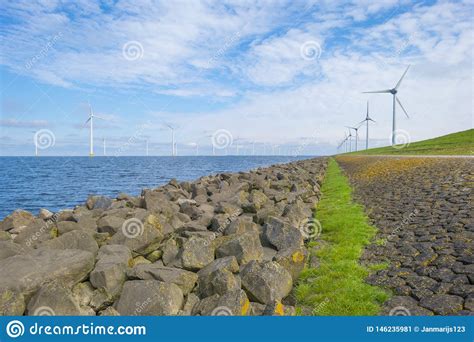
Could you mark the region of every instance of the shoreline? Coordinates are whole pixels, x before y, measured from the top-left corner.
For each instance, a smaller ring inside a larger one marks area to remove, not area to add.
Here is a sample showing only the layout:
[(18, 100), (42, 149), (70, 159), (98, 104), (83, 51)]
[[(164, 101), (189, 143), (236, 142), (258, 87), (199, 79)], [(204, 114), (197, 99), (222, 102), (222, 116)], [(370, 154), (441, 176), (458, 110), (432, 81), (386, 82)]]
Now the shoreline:
[[(290, 296), (294, 282), (303, 268), (308, 256), (304, 241), (318, 234), (312, 220), (314, 208), (319, 199), (321, 184), (327, 163), (327, 157), (301, 160), (243, 172), (204, 176), (193, 182), (171, 180), (168, 184), (154, 189), (145, 189), (139, 197), (121, 194), (115, 199), (102, 196), (90, 196), (84, 205), (53, 214), (43, 209), (37, 217), (25, 212), (18, 211), (6, 217), (0, 225), (2, 250), (0, 290), (3, 295), (0, 305), (3, 314), (32, 315), (40, 307), (49, 307), (57, 315), (85, 314), (90, 315), (140, 314), (153, 315), (211, 315), (216, 308), (224, 306), (234, 315), (294, 314), (294, 299)], [(34, 280), (25, 280), (25, 272), (34, 274)], [(136, 313), (134, 306), (137, 302), (144, 303)]]

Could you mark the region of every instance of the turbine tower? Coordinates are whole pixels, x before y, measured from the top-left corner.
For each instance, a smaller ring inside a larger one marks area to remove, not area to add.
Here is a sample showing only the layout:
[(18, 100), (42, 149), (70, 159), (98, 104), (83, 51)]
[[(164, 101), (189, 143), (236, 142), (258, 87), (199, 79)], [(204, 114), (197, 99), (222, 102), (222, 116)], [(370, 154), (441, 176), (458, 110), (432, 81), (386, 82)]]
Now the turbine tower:
[(172, 156), (176, 156), (177, 152), (176, 154), (177, 147), (175, 143), (175, 131), (176, 127), (173, 127), (173, 126), (169, 124), (165, 124), (171, 131), (171, 145), (172, 149), (171, 154)]
[(369, 101), (367, 101), (367, 107), (366, 118), (358, 124), (363, 124), (365, 121), (366, 125), (366, 150), (368, 149), (369, 135), (369, 121), (371, 121), (375, 123), (376, 121), (371, 118), (370, 119), (369, 112)]
[(388, 93), (392, 94), (393, 98), (393, 106), (392, 129), (392, 135), (391, 140), (392, 146), (395, 145), (396, 141), (396, 103), (398, 103), (403, 111), (407, 117), (408, 119), (409, 117), (407, 111), (406, 111), (398, 97), (397, 98), (398, 89), (407, 72), (410, 67), (410, 65), (408, 65), (408, 66), (398, 82), (395, 86), (394, 88), (383, 90), (371, 91), (363, 92), (366, 93)]
[(89, 117), (87, 121), (86, 121), (84, 125), (86, 125), (89, 121), (90, 123), (90, 149), (89, 156), (92, 157), (94, 156), (93, 137), (93, 119), (96, 118), (104, 120), (106, 120), (103, 118), (93, 114), (92, 106), (91, 106), (89, 102)]
[(350, 131), (351, 129), (355, 131), (355, 150), (357, 153), (358, 147), (358, 130), (360, 127), (360, 123), (359, 125), (355, 127), (347, 126), (345, 127), (349, 128)]

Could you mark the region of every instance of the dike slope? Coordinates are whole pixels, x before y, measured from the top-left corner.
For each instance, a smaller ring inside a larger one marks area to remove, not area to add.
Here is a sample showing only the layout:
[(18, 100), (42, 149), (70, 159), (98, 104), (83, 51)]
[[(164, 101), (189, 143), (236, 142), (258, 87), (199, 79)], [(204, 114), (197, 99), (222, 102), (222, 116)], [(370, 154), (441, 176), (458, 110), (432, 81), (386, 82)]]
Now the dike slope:
[(336, 159), (349, 178), (353, 187), (356, 200), (365, 206), (367, 214), (379, 230), (376, 242), (366, 249), (361, 261), (371, 264), (387, 262), (388, 267), (369, 276), (367, 282), (373, 285), (381, 286), (393, 291), (394, 297), (385, 303), (382, 314), (403, 315), (470, 315), (474, 314), (474, 221), (472, 217), (472, 195), (474, 160), (463, 158), (398, 158), (351, 156), (340, 156)]
[(284, 315), (294, 314), (295, 310), (288, 298), (294, 283), (304, 266), (308, 255), (304, 242), (305, 238), (311, 235), (313, 210), (320, 197), (320, 187), (327, 164), (327, 158), (317, 158), (233, 174), (227, 173), (204, 177), (192, 182), (178, 182), (174, 180), (159, 188), (143, 190), (140, 196), (121, 194), (115, 199), (99, 196), (89, 197), (84, 205), (54, 213), (42, 209), (38, 216), (22, 210), (16, 211), (0, 222), (0, 315)]

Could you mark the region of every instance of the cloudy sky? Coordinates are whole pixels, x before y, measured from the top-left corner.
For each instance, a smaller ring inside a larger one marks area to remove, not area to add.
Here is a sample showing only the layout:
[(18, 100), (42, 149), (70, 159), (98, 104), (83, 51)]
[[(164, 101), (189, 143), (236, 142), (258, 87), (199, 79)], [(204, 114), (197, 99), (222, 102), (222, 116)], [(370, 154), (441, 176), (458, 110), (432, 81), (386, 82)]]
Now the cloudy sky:
[[(148, 139), (150, 154), (165, 155), (171, 153), (169, 124), (175, 127), (178, 155), (194, 154), (198, 145), (200, 154), (211, 154), (212, 137), (223, 131), (233, 144), (215, 153), (254, 153), (311, 154), (334, 153), (345, 132), (344, 125), (353, 125), (363, 120), (369, 99), (371, 115), (377, 122), (371, 126), (370, 145), (376, 146), (388, 145), (391, 133), (391, 97), (386, 94), (361, 94), (365, 90), (393, 88), (407, 66), (411, 65), (398, 94), (411, 119), (406, 118), (398, 107), (397, 123), (401, 133), (413, 141), (472, 128), (473, 122), (473, 34), (472, 19), (474, 6), (471, 1), (406, 1), (402, 0), (360, 1), (210, 1), (154, 1), (150, 0), (64, 1), (2, 1), (0, 14), (1, 26), (0, 62), (1, 84), (0, 155), (31, 155), (35, 153), (34, 134), (40, 130), (51, 141), (41, 155), (87, 155), (89, 130), (83, 123), (87, 120), (89, 101), (95, 113), (107, 120), (95, 120), (95, 152), (100, 156), (104, 137), (110, 155), (143, 155)], [(361, 132), (361, 146), (366, 132)]]

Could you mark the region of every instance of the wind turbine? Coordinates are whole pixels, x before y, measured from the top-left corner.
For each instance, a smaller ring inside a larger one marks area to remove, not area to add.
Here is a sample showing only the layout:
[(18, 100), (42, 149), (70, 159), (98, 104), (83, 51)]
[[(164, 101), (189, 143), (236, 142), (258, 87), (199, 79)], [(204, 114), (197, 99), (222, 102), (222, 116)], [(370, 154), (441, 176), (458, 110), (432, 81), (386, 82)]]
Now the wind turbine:
[(394, 88), (390, 89), (374, 91), (370, 91), (364, 92), (362, 93), (388, 93), (392, 94), (393, 98), (393, 107), (392, 128), (392, 146), (396, 144), (396, 136), (395, 138), (396, 130), (396, 105), (397, 101), (398, 103), (407, 117), (408, 119), (409, 117), (407, 111), (406, 111), (398, 97), (397, 98), (398, 89), (409, 68), (410, 68), (410, 64), (408, 66), (398, 82), (395, 86)]
[(349, 152), (352, 152), (352, 134), (350, 129), (349, 128), (349, 133), (347, 137), (347, 139), (349, 142)]
[(37, 131), (32, 131), (30, 132), (34, 133), (34, 137), (35, 151), (35, 157), (38, 157), (38, 149), (37, 134), (36, 136)]
[(169, 128), (170, 128), (172, 135), (171, 133), (172, 142), (171, 140), (172, 151), (171, 155), (174, 156), (176, 156), (177, 152), (176, 154), (177, 147), (175, 143), (175, 131), (176, 127), (173, 127), (173, 126), (169, 124), (164, 124)]
[(362, 123), (366, 122), (366, 149), (368, 149), (369, 133), (369, 121), (371, 121), (375, 123), (376, 121), (371, 118), (370, 119), (369, 112), (369, 101), (367, 101), (367, 107), (366, 118), (358, 124), (364, 124)]
[(355, 131), (355, 151), (359, 150), (358, 149), (358, 130), (360, 127), (360, 123), (359, 125), (355, 127), (347, 126), (346, 127), (347, 129), (348, 127), (350, 131), (351, 129)]
[(90, 123), (90, 151), (89, 156), (92, 157), (94, 156), (93, 139), (93, 119), (96, 118), (103, 120), (105, 120), (104, 118), (97, 116), (93, 114), (92, 106), (91, 106), (89, 102), (89, 117), (87, 121), (86, 121), (84, 125), (86, 125), (89, 121)]

